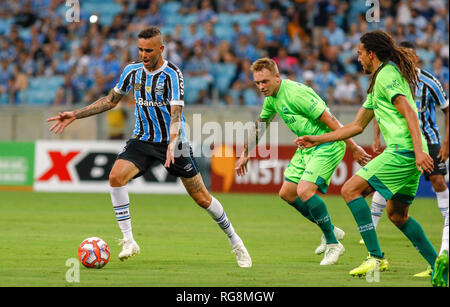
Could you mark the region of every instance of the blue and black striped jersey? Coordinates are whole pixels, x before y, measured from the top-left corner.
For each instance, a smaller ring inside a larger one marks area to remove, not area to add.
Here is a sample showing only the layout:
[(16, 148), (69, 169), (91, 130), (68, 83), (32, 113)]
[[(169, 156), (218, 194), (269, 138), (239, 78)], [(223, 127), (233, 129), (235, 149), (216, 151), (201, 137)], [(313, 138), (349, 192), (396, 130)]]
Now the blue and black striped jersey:
[(418, 86), (416, 89), (416, 93), (415, 98), (419, 114), (419, 118), (423, 134), (426, 139), (428, 144), (436, 144), (441, 143), (441, 140), (439, 132), (439, 128), (436, 121), (436, 112), (435, 108), (437, 105), (440, 109), (444, 109), (449, 106), (449, 102), (447, 96), (442, 87), (441, 83), (430, 73), (423, 70), (419, 70), (419, 81)]
[[(136, 105), (134, 115), (135, 113), (136, 121), (132, 138), (150, 142), (161, 143), (168, 143), (170, 136), (170, 111), (171, 105), (184, 105), (184, 82), (182, 73), (178, 67), (168, 61), (164, 61), (163, 66), (157, 70), (150, 72), (144, 67), (142, 62), (127, 65), (124, 69), (117, 84), (114, 89), (117, 93), (125, 95), (131, 90), (133, 90)], [(187, 142), (185, 130), (185, 119), (182, 113), (181, 120), (181, 127), (180, 136), (182, 142)]]

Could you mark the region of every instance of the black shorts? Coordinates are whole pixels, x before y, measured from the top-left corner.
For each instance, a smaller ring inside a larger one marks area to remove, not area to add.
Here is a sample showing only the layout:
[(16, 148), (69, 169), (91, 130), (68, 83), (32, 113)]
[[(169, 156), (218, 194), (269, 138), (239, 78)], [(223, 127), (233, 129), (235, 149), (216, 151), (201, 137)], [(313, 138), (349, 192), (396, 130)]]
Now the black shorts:
[(428, 173), (424, 172), (425, 178), (425, 179), (429, 181), (429, 177), (432, 176), (437, 175), (441, 175), (445, 176), (447, 173), (447, 167), (445, 162), (441, 162), (440, 158), (437, 157), (439, 153), (441, 146), (440, 144), (428, 144), (429, 154), (433, 160), (434, 162), (434, 168), (432, 172)]
[[(135, 139), (128, 140), (124, 149), (118, 154), (117, 159), (122, 159), (127, 160), (135, 164), (140, 171), (134, 178), (136, 178), (142, 175), (152, 166), (157, 163), (165, 164), (168, 143), (157, 143), (147, 142)], [(177, 177), (190, 178), (198, 174), (199, 172), (197, 164), (194, 159), (192, 149), (189, 143), (178, 143), (175, 150), (175, 157), (174, 159), (175, 163), (168, 168), (166, 168), (170, 174)]]

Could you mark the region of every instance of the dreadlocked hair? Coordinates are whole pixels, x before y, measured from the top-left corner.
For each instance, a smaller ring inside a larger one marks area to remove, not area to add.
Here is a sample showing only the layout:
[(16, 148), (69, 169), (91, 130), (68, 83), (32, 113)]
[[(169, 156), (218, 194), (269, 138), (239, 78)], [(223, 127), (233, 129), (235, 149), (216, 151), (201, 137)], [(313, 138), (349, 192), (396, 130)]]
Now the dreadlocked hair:
[(373, 51), (377, 57), (382, 63), (373, 75), (368, 89), (366, 93), (371, 93), (373, 89), (377, 75), (382, 68), (390, 61), (394, 62), (400, 71), (401, 75), (405, 78), (409, 85), (413, 96), (414, 96), (416, 88), (418, 84), (418, 73), (415, 66), (415, 55), (413, 51), (408, 48), (396, 45), (394, 40), (390, 34), (380, 30), (377, 30), (366, 33), (361, 36), (360, 40), (364, 47), (368, 51)]

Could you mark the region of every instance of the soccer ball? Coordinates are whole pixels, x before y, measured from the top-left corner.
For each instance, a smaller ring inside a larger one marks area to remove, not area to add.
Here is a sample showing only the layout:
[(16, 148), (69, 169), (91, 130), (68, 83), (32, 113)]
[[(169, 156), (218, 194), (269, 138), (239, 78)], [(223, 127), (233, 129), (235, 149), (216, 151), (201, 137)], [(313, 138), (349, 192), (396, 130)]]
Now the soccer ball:
[(105, 241), (98, 237), (91, 237), (86, 239), (79, 245), (78, 250), (78, 257), (80, 261), (85, 267), (90, 268), (95, 268), (99, 269), (105, 266), (108, 262), (110, 258), (110, 249)]

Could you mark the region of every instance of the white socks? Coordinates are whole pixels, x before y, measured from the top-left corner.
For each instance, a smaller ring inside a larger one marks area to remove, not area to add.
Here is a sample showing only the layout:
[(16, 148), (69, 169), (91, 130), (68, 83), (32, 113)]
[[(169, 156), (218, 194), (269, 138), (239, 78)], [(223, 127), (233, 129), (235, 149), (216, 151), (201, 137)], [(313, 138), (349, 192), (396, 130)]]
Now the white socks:
[(129, 210), (129, 198), (128, 193), (126, 189), (126, 185), (121, 187), (110, 187), (110, 191), (111, 197), (112, 202), (116, 216), (117, 221), (121, 230), (123, 234), (123, 238), (133, 240), (131, 221)]
[(374, 227), (376, 228), (381, 217), (384, 209), (386, 208), (386, 205), (387, 201), (383, 198), (379, 192), (375, 192), (372, 199), (371, 210), (372, 218)]
[(231, 246), (233, 246), (242, 241), (240, 237), (236, 233), (223, 208), (220, 202), (211, 195), (212, 199), (210, 206), (206, 210), (212, 218), (213, 218), (228, 237), (230, 242)]
[(449, 190), (447, 189), (441, 192), (436, 192), (437, 200), (439, 209), (445, 220), (447, 215), (448, 217), (449, 199)]
[(446, 216), (445, 220), (442, 237), (440, 253), (438, 254), (440, 254), (444, 251), (442, 250), (447, 250), (448, 252), (449, 246), (449, 218), (448, 214), (449, 210), (447, 206), (447, 208)]
[[(129, 196), (125, 186), (121, 187), (110, 187), (110, 194), (117, 221), (123, 234), (123, 238), (133, 240), (132, 228), (129, 207)], [(206, 210), (228, 237), (231, 245), (233, 246), (243, 241), (236, 233), (223, 208), (220, 202), (212, 196), (212, 200), (210, 206)]]

